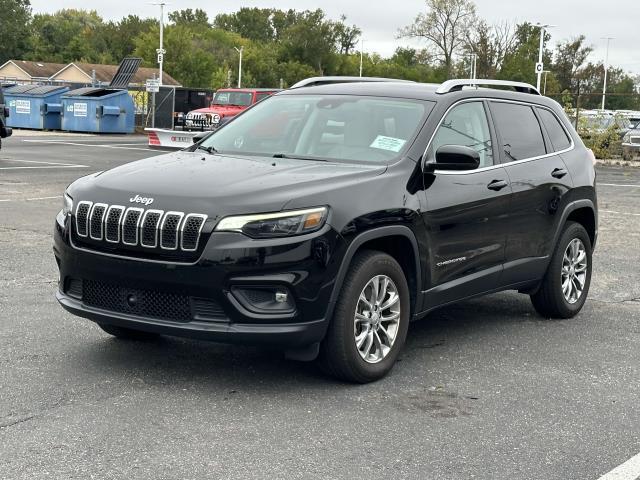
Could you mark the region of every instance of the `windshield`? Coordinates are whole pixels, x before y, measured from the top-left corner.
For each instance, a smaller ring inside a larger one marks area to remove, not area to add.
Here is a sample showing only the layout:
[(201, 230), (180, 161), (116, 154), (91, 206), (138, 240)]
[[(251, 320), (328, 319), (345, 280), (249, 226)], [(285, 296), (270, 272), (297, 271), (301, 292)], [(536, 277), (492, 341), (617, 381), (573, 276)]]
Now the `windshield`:
[(217, 152), (247, 155), (275, 156), (325, 160), (340, 160), (373, 163), (384, 163), (398, 156), (406, 150), (422, 124), (431, 102), (386, 98), (337, 95), (327, 96), (297, 95), (278, 95), (264, 100), (212, 135), (203, 143), (203, 147), (214, 147)]
[(252, 101), (252, 93), (248, 92), (242, 92), (220, 91), (215, 94), (212, 104), (219, 105), (250, 106)]

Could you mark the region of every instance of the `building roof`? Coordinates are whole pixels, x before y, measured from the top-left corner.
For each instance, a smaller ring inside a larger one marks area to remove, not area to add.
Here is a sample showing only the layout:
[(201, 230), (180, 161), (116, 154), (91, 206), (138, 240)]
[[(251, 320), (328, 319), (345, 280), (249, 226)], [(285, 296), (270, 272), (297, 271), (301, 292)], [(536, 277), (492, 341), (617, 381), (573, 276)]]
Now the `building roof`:
[[(11, 63), (22, 70), (33, 79), (49, 79), (54, 80), (61, 73), (69, 68), (75, 67), (87, 75), (87, 82), (91, 81), (94, 69), (96, 73), (96, 79), (103, 83), (109, 83), (118, 70), (118, 65), (108, 65), (77, 62), (66, 64), (33, 61), (15, 60), (10, 60), (0, 66), (0, 70), (6, 64)], [(144, 85), (147, 79), (153, 78), (154, 74), (157, 79), (159, 76), (159, 68), (140, 67), (132, 79), (130, 84), (140, 85)], [(179, 82), (165, 72), (163, 72), (163, 85), (172, 86), (180, 86)]]
[(24, 71), (28, 75), (33, 78), (43, 78), (47, 79), (65, 67), (66, 64), (33, 61), (17, 60), (10, 60), (6, 63), (12, 63), (17, 67)]
[[(94, 69), (96, 73), (96, 79), (101, 82), (109, 83), (116, 73), (118, 69), (118, 65), (109, 65), (82, 63), (73, 63), (90, 77), (91, 77)], [(145, 85), (147, 79), (152, 79), (155, 73), (155, 78), (159, 78), (159, 68), (140, 67), (130, 82), (133, 84)], [(163, 72), (163, 85), (172, 86), (180, 86), (179, 82), (165, 72)]]

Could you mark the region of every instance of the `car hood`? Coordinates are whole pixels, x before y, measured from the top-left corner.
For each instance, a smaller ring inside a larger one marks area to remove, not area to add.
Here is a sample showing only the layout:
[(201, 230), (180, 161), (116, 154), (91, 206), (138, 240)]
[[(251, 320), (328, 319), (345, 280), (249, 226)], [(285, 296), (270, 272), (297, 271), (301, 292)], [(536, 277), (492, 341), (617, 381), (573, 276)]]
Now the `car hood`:
[[(314, 204), (329, 204), (332, 193), (339, 189), (349, 189), (386, 171), (386, 165), (368, 165), (288, 159), (277, 159), (266, 157), (215, 155), (199, 152), (180, 151), (126, 164), (105, 172), (84, 177), (70, 186), (69, 193), (76, 202), (83, 200), (102, 203), (206, 214), (212, 217), (243, 213), (278, 211), (284, 208), (286, 204), (304, 205), (305, 196), (314, 198)], [(148, 205), (132, 202), (136, 196), (154, 200)]]
[(249, 107), (241, 106), (237, 106), (233, 105), (229, 106), (213, 105), (214, 106), (194, 110), (188, 113), (197, 113), (214, 114), (218, 114), (222, 116), (229, 115), (234, 115), (244, 110)]

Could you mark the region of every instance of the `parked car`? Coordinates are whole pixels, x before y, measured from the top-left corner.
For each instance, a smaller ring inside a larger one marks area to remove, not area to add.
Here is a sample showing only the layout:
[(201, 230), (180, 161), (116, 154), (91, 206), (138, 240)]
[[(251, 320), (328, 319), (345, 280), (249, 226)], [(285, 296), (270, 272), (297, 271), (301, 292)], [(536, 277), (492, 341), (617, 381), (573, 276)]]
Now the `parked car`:
[(0, 84), (0, 150), (2, 147), (2, 139), (6, 138), (12, 135), (12, 129), (6, 126), (7, 123), (6, 120), (9, 116), (10, 112), (9, 109), (5, 103), (3, 89)]
[(622, 141), (623, 160), (631, 160), (640, 157), (640, 122), (635, 127), (627, 131), (624, 136)]
[(220, 124), (225, 122), (252, 105), (276, 93), (281, 90), (275, 89), (263, 89), (257, 88), (235, 89), (222, 89), (217, 91), (210, 106), (206, 108), (197, 109), (189, 112), (186, 116), (184, 122), (184, 129), (189, 130), (209, 130), (217, 128)]
[(122, 339), (142, 339), (164, 334), (243, 344), (266, 344), (282, 348), (289, 359), (316, 360), (331, 375), (357, 383), (379, 379), (392, 369), (407, 337), (409, 324), (435, 309), (457, 301), (504, 290), (515, 290), (530, 297), (534, 308), (545, 318), (570, 318), (582, 309), (589, 290), (598, 226), (594, 157), (568, 122), (560, 105), (525, 83), (483, 80), (451, 80), (439, 85), (367, 81), (298, 88), (275, 94), (186, 150), (138, 161), (76, 180), (65, 190), (63, 207), (55, 219), (54, 254), (61, 273), (57, 299), (68, 312), (94, 321), (106, 332)]
[[(613, 127), (619, 135), (620, 139), (633, 127), (630, 120), (627, 116), (620, 115), (610, 111), (590, 110), (580, 111), (580, 122), (578, 128), (580, 135), (584, 138), (589, 138), (594, 134), (599, 134), (603, 133)], [(575, 127), (575, 118), (573, 124)]]

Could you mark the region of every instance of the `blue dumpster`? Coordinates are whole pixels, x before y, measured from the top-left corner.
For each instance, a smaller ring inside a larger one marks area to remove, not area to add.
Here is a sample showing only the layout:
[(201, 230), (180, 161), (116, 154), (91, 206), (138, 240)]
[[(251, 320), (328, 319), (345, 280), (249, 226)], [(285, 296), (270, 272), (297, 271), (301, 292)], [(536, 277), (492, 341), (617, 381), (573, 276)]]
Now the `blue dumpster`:
[(62, 97), (62, 130), (80, 132), (109, 133), (134, 133), (134, 101), (126, 90), (121, 90), (102, 88), (86, 87), (67, 92)]
[(7, 123), (8, 127), (47, 130), (59, 130), (61, 126), (61, 114), (62, 110), (61, 97), (70, 88), (62, 86), (17, 85), (5, 90), (6, 103), (9, 107), (10, 113)]

